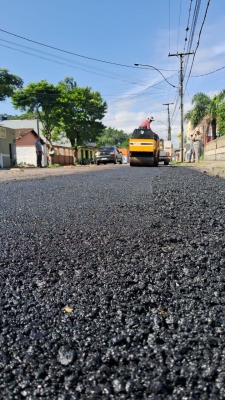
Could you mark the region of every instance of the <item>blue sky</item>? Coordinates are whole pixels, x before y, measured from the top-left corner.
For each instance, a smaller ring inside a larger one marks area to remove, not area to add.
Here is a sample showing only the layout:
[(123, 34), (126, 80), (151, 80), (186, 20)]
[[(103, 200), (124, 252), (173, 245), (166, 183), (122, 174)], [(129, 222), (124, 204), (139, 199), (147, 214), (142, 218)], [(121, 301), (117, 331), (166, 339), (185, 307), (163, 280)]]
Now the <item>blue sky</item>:
[[(189, 21), (189, 30), (185, 47), (185, 38), (191, 0), (185, 0), (85, 0), (43, 1), (33, 2), (26, 0), (18, 2), (11, 0), (2, 0), (1, 5), (1, 20), (0, 29), (77, 54), (92, 58), (133, 67), (135, 63), (149, 64), (159, 69), (173, 85), (179, 87), (179, 57), (168, 57), (168, 53), (183, 52), (190, 42), (190, 31), (193, 35), (191, 50), (195, 51), (208, 0), (201, 0), (197, 22), (193, 33), (193, 25), (194, 9), (199, 0), (193, 0)], [(99, 90), (108, 104), (108, 112), (104, 120), (105, 125), (121, 129), (128, 133), (138, 126), (142, 120), (152, 114), (155, 119), (152, 129), (162, 137), (167, 138), (167, 111), (163, 103), (175, 103), (170, 107), (172, 124), (172, 137), (175, 147), (178, 143), (177, 135), (180, 131), (180, 116), (178, 90), (169, 85), (156, 70), (124, 67), (92, 60), (64, 53), (23, 40), (0, 31), (1, 66), (24, 79), (24, 84), (45, 79), (55, 84), (66, 76), (73, 76), (79, 86), (91, 86), (93, 90)], [(225, 1), (211, 0), (200, 38), (200, 43), (196, 54), (188, 83), (184, 82), (185, 93), (184, 98), (184, 113), (191, 108), (191, 97), (199, 91), (212, 95), (225, 88), (225, 69), (215, 73), (198, 78), (192, 77), (208, 73), (225, 66), (225, 44), (224, 37), (225, 15)], [(12, 108), (11, 100), (1, 103), (1, 113), (20, 113)], [(185, 74), (189, 74), (193, 56), (189, 56)]]

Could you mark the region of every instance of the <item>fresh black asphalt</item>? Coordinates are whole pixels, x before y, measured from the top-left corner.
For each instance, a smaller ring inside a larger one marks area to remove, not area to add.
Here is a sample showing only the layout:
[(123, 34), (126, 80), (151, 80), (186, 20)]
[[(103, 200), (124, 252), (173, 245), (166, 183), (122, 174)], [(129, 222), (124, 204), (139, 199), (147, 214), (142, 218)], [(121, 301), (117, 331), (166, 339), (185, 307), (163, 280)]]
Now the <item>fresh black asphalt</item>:
[(225, 393), (225, 195), (225, 180), (180, 167), (136, 168), (118, 165), (111, 169), (104, 169), (67, 176), (45, 178), (0, 184), (0, 400), (31, 399), (65, 400), (83, 399), (225, 399)]

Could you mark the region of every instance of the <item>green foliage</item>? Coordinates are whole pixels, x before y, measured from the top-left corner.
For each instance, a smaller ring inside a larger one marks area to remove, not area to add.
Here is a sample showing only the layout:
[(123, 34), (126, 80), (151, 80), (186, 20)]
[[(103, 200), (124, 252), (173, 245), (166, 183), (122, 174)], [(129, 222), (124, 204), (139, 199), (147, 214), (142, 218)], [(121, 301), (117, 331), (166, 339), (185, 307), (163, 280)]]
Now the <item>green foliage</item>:
[(7, 120), (11, 120), (18, 119), (18, 116), (16, 115), (12, 115), (5, 113), (4, 114), (0, 114), (0, 117), (7, 117)]
[(28, 113), (24, 113), (18, 116), (13, 117), (13, 119), (17, 119), (21, 120), (26, 119), (33, 119), (37, 117), (37, 114), (36, 113), (32, 113), (26, 112)]
[(95, 142), (97, 135), (101, 134), (104, 128), (105, 128), (101, 121), (105, 114), (107, 109), (107, 104), (103, 100), (99, 92), (92, 92), (90, 87), (78, 87), (73, 78), (66, 77), (63, 81), (61, 81), (57, 87), (61, 91), (60, 100), (60, 108), (58, 112), (59, 122), (53, 134), (62, 134), (70, 140), (72, 146), (76, 148), (77, 146), (85, 144), (85, 142)]
[(198, 93), (193, 96), (192, 100), (192, 104), (194, 105), (193, 109), (188, 112), (184, 115), (185, 120), (191, 121), (192, 126), (195, 127), (200, 123), (203, 118), (209, 114), (210, 114), (210, 107), (211, 101), (210, 97), (203, 93)]
[(52, 84), (49, 84), (47, 81), (43, 80), (36, 83), (31, 83), (24, 88), (19, 89), (12, 95), (12, 100), (14, 107), (23, 111), (26, 111), (27, 114), (35, 114), (42, 123), (43, 127), (42, 133), (50, 144), (52, 144), (52, 132), (54, 128), (58, 122), (58, 111), (60, 107), (60, 100), (59, 100), (61, 93), (59, 89)]
[(11, 97), (16, 89), (22, 87), (23, 83), (23, 80), (19, 77), (15, 75), (9, 73), (7, 69), (0, 69), (0, 101), (4, 101), (7, 97)]
[(66, 137), (70, 140), (71, 145), (75, 147), (89, 141), (95, 141), (96, 137), (102, 133), (104, 126), (101, 121), (106, 112), (107, 104), (103, 100), (99, 92), (92, 92), (90, 87), (79, 88), (73, 78), (67, 77), (56, 86), (49, 83), (45, 80), (35, 83), (31, 83), (24, 88), (19, 89), (12, 95), (12, 101), (15, 108), (26, 112), (20, 116), (21, 120), (24, 117), (36, 116), (43, 123), (43, 128), (42, 132), (48, 142), (52, 145), (52, 141), (58, 141), (61, 137)]
[(207, 95), (203, 93), (198, 93), (193, 96), (192, 100), (192, 104), (194, 105), (193, 109), (187, 112), (184, 117), (186, 121), (191, 121), (192, 127), (196, 127), (203, 119), (204, 117), (208, 117), (208, 122), (212, 124), (212, 129), (213, 139), (217, 138), (216, 137), (216, 126), (219, 106), (223, 101), (225, 97), (225, 90), (222, 90), (219, 94), (211, 98)]
[(220, 135), (225, 135), (225, 102), (221, 103), (218, 107), (217, 111), (218, 119), (218, 123), (219, 131)]
[(122, 130), (118, 130), (114, 128), (108, 127), (103, 132), (101, 136), (97, 138), (96, 146), (99, 147), (107, 145), (113, 145), (117, 146), (121, 148), (125, 148), (128, 147), (129, 143), (129, 139), (131, 136), (131, 134), (127, 134)]

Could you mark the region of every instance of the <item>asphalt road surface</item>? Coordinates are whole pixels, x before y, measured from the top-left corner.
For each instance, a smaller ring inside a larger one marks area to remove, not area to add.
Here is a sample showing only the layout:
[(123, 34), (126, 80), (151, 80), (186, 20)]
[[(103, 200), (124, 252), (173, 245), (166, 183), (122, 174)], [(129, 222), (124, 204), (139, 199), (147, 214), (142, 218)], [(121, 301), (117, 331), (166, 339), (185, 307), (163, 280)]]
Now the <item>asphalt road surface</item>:
[(225, 221), (225, 180), (182, 167), (134, 168), (119, 165), (108, 168), (83, 169), (82, 173), (71, 173), (64, 176), (41, 177), (31, 180), (0, 183), (0, 395), (0, 399), (55, 399), (59, 400), (90, 399), (225, 399)]

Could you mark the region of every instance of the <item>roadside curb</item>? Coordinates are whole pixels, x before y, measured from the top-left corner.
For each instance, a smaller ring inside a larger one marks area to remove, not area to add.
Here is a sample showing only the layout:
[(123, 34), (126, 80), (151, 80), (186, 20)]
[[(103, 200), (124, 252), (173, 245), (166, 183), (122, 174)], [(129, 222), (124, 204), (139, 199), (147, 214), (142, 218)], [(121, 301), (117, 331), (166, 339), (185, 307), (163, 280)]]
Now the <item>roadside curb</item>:
[(10, 171), (13, 172), (24, 172), (24, 169), (20, 168), (11, 168)]
[(192, 168), (197, 171), (201, 172), (210, 176), (212, 176), (219, 177), (225, 179), (225, 161), (213, 161), (209, 161), (201, 162), (201, 161), (198, 163), (180, 163), (180, 165), (177, 164), (177, 166), (181, 166), (185, 167)]

